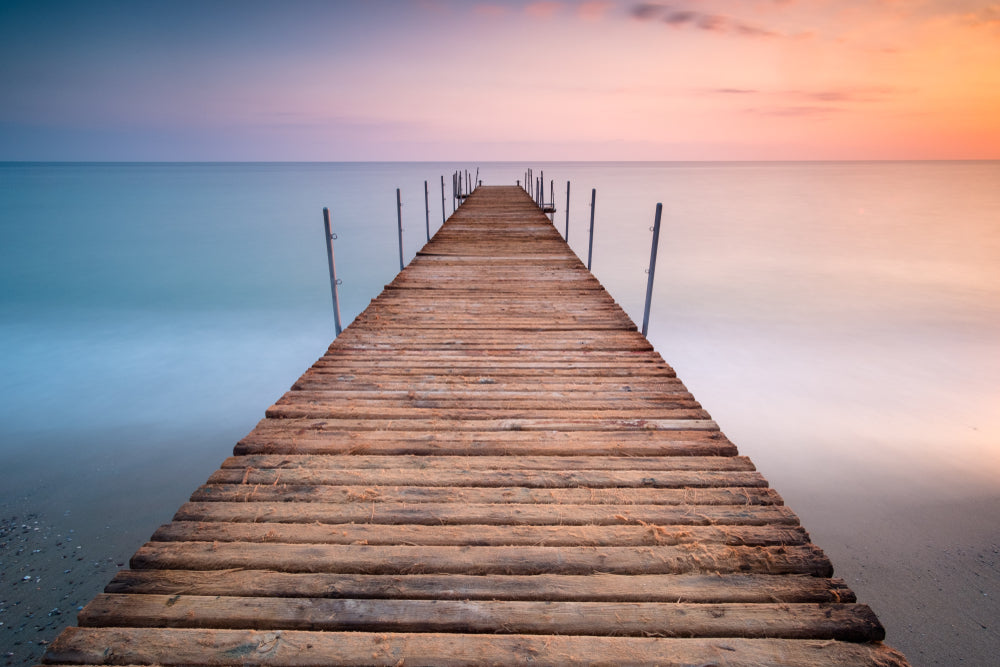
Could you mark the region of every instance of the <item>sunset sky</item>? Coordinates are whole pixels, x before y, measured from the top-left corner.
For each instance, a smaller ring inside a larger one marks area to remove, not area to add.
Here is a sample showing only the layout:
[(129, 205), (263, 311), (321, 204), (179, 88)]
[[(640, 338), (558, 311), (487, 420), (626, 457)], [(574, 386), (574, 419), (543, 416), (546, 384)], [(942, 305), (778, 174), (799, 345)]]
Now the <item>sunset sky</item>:
[(683, 0), (675, 2), (452, 2), (445, 0), (327, 2), (187, 1), (153, 2), (0, 2), (0, 160), (739, 160), (772, 159), (1000, 159), (1000, 2), (985, 0)]

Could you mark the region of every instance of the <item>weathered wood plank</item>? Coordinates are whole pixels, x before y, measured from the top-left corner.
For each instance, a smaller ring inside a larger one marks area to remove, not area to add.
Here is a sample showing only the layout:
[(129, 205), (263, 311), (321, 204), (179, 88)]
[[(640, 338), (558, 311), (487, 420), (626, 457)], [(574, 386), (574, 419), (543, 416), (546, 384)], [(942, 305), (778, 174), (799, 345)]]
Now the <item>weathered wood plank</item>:
[(567, 505), (438, 503), (313, 503), (255, 502), (249, 499), (239, 502), (190, 502), (183, 504), (174, 517), (174, 521), (212, 521), (340, 524), (349, 523), (448, 525), (562, 525), (566, 526), (636, 524), (677, 525), (799, 525), (797, 516), (784, 506), (650, 505)]
[(476, 504), (498, 504), (509, 503), (526, 504), (627, 505), (765, 505), (780, 504), (780, 498), (769, 489), (748, 487), (715, 489), (711, 488), (650, 489), (644, 488), (550, 488), (504, 487), (366, 486), (295, 485), (290, 483), (272, 484), (205, 484), (192, 493), (191, 500), (199, 502), (220, 501), (288, 502), (363, 503), (434, 503), (457, 502)]
[(707, 604), (638, 602), (490, 601), (244, 597), (218, 597), (187, 595), (104, 594), (96, 596), (77, 616), (80, 627), (111, 626), (247, 629), (348, 631), (433, 633), (437, 632), (560, 635), (777, 638), (796, 639), (831, 639), (856, 642), (883, 640), (884, 630), (867, 605), (834, 603), (813, 604), (725, 603)]
[(342, 422), (317, 419), (297, 419), (281, 420), (265, 419), (235, 446), (234, 454), (391, 455), (508, 456), (512, 460), (518, 456), (538, 456), (639, 457), (734, 456), (738, 449), (720, 432), (712, 427), (694, 430), (624, 429), (555, 431), (499, 430), (495, 431), (454, 428), (439, 432), (426, 429), (413, 431), (414, 421), (405, 424), (387, 423), (384, 429), (351, 429)]
[(281, 470), (301, 468), (316, 470), (329, 468), (346, 469), (376, 469), (465, 470), (551, 470), (562, 471), (585, 470), (639, 470), (647, 472), (700, 470), (733, 471), (754, 471), (755, 467), (747, 456), (537, 456), (530, 455), (514, 456), (392, 455), (332, 455), (273, 454), (235, 456), (227, 458), (221, 465), (222, 469), (262, 469)]
[(567, 488), (582, 487), (595, 489), (642, 488), (766, 487), (767, 481), (756, 471), (679, 470), (669, 471), (609, 470), (517, 470), (371, 469), (304, 469), (298, 468), (273, 470), (219, 470), (210, 477), (209, 484), (278, 485), (363, 485), (388, 486), (487, 487)]
[(855, 601), (854, 593), (840, 580), (801, 575), (741, 574), (616, 575), (604, 573), (588, 575), (473, 575), (451, 574), (363, 575), (316, 573), (291, 573), (268, 570), (123, 570), (118, 573), (105, 589), (107, 593), (244, 596), (253, 597), (487, 600), (679, 602), (702, 603), (767, 603), (772, 602), (819, 603), (827, 602), (846, 603)]
[(544, 410), (533, 407), (512, 407), (508, 409), (469, 409), (457, 408), (370, 406), (332, 401), (299, 401), (296, 396), (299, 392), (288, 393), (289, 398), (273, 405), (265, 411), (266, 417), (278, 419), (291, 418), (308, 418), (354, 420), (419, 420), (434, 419), (442, 421), (491, 422), (514, 420), (537, 421), (560, 420), (564, 423), (574, 420), (580, 420), (608, 422), (665, 420), (707, 420), (711, 417), (705, 410), (689, 408), (638, 408), (577, 410), (563, 409)]
[(718, 424), (710, 419), (702, 417), (660, 419), (628, 417), (561, 418), (521, 417), (470, 419), (422, 418), (398, 419), (373, 416), (365, 418), (356, 415), (352, 418), (324, 417), (293, 417), (289, 414), (275, 419), (310, 419), (326, 421), (328, 426), (336, 430), (357, 431), (367, 430), (372, 431), (402, 430), (409, 431), (436, 431), (450, 434), (457, 431), (540, 431), (544, 432), (561, 431), (565, 432), (576, 431), (690, 431), (695, 430), (718, 431)]
[(160, 527), (152, 536), (153, 541), (259, 542), (317, 544), (421, 545), (426, 546), (616, 546), (675, 545), (683, 543), (716, 543), (737, 546), (779, 546), (802, 545), (808, 543), (808, 536), (800, 526), (766, 524), (761, 526), (689, 526), (641, 524), (609, 526), (570, 526), (420, 525), (396, 524), (389, 530), (378, 524), (243, 523), (186, 521), (176, 521)]
[(610, 664), (632, 667), (644, 666), (677, 667), (711, 664), (721, 667), (759, 667), (779, 664), (785, 667), (819, 667), (839, 665), (862, 667), (903, 667), (908, 665), (901, 654), (880, 644), (863, 644), (824, 640), (783, 640), (779, 639), (612, 637), (467, 634), (451, 633), (413, 634), (385, 633), (121, 628), (69, 628), (52, 644), (44, 660), (50, 664), (183, 665), (206, 664), (235, 667), (250, 664), (265, 664), (277, 667), (374, 666), (406, 664), (454, 667), (476, 664), (522, 664), (567, 665)]
[(132, 569), (172, 569), (221, 570), (235, 568), (274, 570), (289, 572), (319, 572), (365, 574), (443, 574), (448, 573), (478, 575), (503, 574), (682, 574), (699, 572), (781, 574), (806, 574), (822, 577), (832, 576), (832, 567), (823, 552), (811, 545), (780, 547), (742, 547), (723, 545), (655, 545), (639, 547), (502, 547), (481, 546), (461, 547), (249, 543), (149, 542), (142, 546), (131, 559)]

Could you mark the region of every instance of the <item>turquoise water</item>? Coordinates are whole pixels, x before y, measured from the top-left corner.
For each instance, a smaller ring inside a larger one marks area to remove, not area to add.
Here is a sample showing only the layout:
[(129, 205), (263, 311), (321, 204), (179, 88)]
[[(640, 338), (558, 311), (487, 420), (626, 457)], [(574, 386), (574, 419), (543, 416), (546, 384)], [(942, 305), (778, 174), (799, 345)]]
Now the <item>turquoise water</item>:
[[(565, 233), (566, 180), (571, 180), (570, 244), (585, 259), (591, 187), (597, 189), (594, 272), (635, 321), (641, 322), (653, 210), (663, 201), (664, 219), (649, 338), (729, 435), (780, 491), (847, 580), (887, 623), (890, 642), (912, 652), (929, 643), (905, 593), (925, 586), (909, 573), (914, 543), (942, 552), (942, 525), (958, 525), (948, 512), (931, 521), (921, 507), (995, 507), (1000, 497), (1000, 186), (1000, 162), (920, 163), (186, 164), (0, 164), (0, 455), (5, 473), (1, 502), (12, 511), (42, 513), (94, 536), (121, 559), (135, 550), (218, 465), (276, 398), (323, 352), (334, 334), (320, 210), (331, 208), (345, 322), (358, 314), (397, 272), (395, 188), (402, 190), (407, 262), (425, 240), (424, 180), (429, 181), (431, 232), (441, 225), (441, 176), (466, 167), (488, 184), (513, 184), (528, 166), (556, 182), (556, 227)], [(996, 619), (998, 604), (982, 594), (971, 616)], [(984, 637), (953, 629), (947, 642), (982, 642)], [(991, 513), (979, 512), (995, 544)], [(979, 575), (997, 583), (996, 565)], [(994, 628), (985, 640), (1000, 644)]]

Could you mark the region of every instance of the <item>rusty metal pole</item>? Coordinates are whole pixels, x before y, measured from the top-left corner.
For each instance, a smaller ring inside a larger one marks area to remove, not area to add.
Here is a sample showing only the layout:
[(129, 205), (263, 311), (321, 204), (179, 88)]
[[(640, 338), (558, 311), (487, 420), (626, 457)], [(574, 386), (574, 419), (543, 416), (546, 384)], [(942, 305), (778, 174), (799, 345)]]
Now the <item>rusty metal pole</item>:
[(592, 189), (590, 221), (589, 238), (588, 254), (587, 267), (591, 271), (593, 245), (594, 225), (596, 193), (596, 188)]
[(403, 244), (403, 231), (401, 215), (401, 206), (402, 208), (400, 189), (397, 188), (397, 215), (398, 229), (399, 251), (399, 255), (400, 271), (402, 271), (404, 267)]
[(554, 190), (554, 178), (550, 182), (550, 200), (551, 206), (550, 221), (554, 224), (555, 209)]
[(335, 258), (332, 241), (336, 239), (336, 235), (331, 232), (331, 225), (329, 212), (328, 208), (324, 207), (323, 212), (328, 261), (335, 323), (335, 336), (339, 336), (342, 331), (341, 318), (339, 304), (339, 297), (338, 286), (341, 282), (336, 276)]
[(650, 262), (648, 270), (648, 278), (642, 329), (642, 336), (647, 336), (650, 309), (654, 279), (657, 254), (662, 210), (662, 203), (658, 203), (656, 207), (654, 226), (652, 227), (653, 237), (651, 249)]
[(570, 195), (570, 181), (567, 181), (566, 207), (566, 224), (565, 239), (568, 244), (569, 224), (569, 217)]
[(430, 240), (429, 217), (429, 194), (428, 183), (425, 179), (425, 198), (426, 220), (426, 230), (427, 242), (431, 241)]

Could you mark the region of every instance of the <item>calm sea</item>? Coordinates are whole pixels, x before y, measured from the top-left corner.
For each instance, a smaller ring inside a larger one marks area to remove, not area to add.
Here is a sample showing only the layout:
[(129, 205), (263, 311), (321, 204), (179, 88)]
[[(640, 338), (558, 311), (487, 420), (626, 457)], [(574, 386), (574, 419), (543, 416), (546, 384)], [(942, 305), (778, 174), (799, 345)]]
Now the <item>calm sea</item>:
[[(133, 552), (217, 466), (270, 405), (325, 349), (334, 335), (320, 210), (331, 208), (345, 321), (351, 321), (397, 272), (395, 188), (402, 190), (406, 260), (426, 241), (424, 183), (428, 182), (432, 234), (442, 222), (441, 179), (457, 169), (477, 170), (484, 184), (513, 184), (529, 166), (555, 183), (556, 227), (566, 233), (566, 181), (572, 181), (568, 241), (586, 259), (591, 188), (596, 188), (594, 272), (635, 321), (641, 322), (654, 205), (665, 204), (649, 338), (727, 433), (777, 488), (862, 599), (872, 604), (888, 627), (890, 643), (915, 653), (922, 642), (997, 641), (997, 630), (949, 629), (948, 638), (923, 637), (941, 609), (957, 602), (953, 591), (941, 591), (923, 626), (913, 609), (928, 591), (919, 565), (965, 540), (972, 560), (985, 539), (993, 542), (990, 586), (997, 586), (995, 514), (1000, 486), (1000, 162), (851, 163), (251, 164), (1, 164), (0, 173), (0, 459), (4, 473), (0, 499), (7, 513), (35, 513), (99, 538), (118, 560)], [(963, 605), (996, 625), (999, 604), (985, 594)]]

